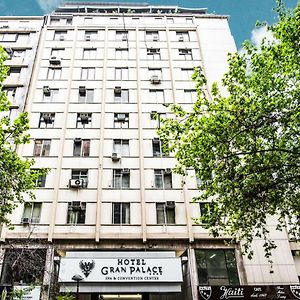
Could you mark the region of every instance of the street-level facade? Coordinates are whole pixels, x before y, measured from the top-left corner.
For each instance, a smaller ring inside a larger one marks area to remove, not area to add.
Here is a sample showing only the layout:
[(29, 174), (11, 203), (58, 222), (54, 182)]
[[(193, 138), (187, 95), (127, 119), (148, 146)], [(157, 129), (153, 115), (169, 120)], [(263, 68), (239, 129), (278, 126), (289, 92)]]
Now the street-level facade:
[[(206, 9), (187, 9), (179, 7), (88, 3), (67, 3), (44, 19), (24, 110), (30, 112), (31, 142), (19, 149), (20, 156), (36, 159), (35, 168), (51, 167), (48, 175), (37, 180), (36, 201), (20, 205), (12, 215), (13, 231), (4, 228), (1, 233), (3, 258), (2, 284), (27, 284), (34, 279), (42, 287), (37, 297), (54, 300), (54, 293), (71, 291), (79, 294), (80, 299), (147, 299), (151, 300), (174, 299), (212, 299), (212, 286), (289, 285), (295, 293), (300, 274), (299, 245), (290, 241), (286, 234), (273, 231), (278, 247), (274, 254), (274, 265), (272, 271), (260, 248), (261, 241), (256, 242), (254, 259), (250, 261), (241, 256), (239, 245), (227, 245), (223, 239), (213, 239), (200, 224), (196, 225), (193, 220), (201, 215), (202, 204), (192, 202), (197, 193), (197, 180), (191, 170), (185, 179), (171, 171), (175, 164), (175, 158), (164, 154), (156, 130), (160, 125), (160, 118), (171, 116), (166, 104), (176, 103), (189, 110), (196, 98), (195, 84), (191, 79), (194, 67), (201, 66), (208, 80), (207, 93), (212, 82), (219, 80), (227, 68), (227, 53), (236, 51), (226, 16), (207, 14)], [(9, 275), (9, 253), (20, 253), (25, 246), (36, 251), (33, 255), (25, 251), (29, 261), (39, 257), (43, 273), (33, 276)], [(241, 296), (241, 290), (235, 290), (236, 296)]]

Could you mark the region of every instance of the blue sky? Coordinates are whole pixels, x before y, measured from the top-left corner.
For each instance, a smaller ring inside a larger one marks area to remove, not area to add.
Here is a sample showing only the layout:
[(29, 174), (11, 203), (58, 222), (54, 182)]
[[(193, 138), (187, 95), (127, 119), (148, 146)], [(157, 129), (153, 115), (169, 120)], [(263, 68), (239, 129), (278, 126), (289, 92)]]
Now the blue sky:
[[(269, 23), (276, 21), (276, 16), (272, 9), (276, 5), (276, 0), (147, 0), (141, 1), (125, 0), (124, 2), (146, 2), (155, 5), (163, 4), (168, 5), (177, 5), (185, 7), (199, 7), (208, 8), (208, 12), (220, 14), (230, 15), (230, 27), (238, 48), (245, 39), (251, 39), (251, 34), (257, 20), (266, 21)], [(63, 2), (63, 0), (0, 0), (0, 15), (42, 15), (51, 12), (53, 8)], [(298, 0), (284, 0), (286, 6), (292, 8), (296, 6)], [(110, 0), (104, 2), (122, 2), (121, 0)], [(103, 2), (105, 1), (91, 0), (97, 2)], [(75, 1), (78, 2), (82, 2), (79, 0)], [(254, 30), (254, 36), (256, 33)]]

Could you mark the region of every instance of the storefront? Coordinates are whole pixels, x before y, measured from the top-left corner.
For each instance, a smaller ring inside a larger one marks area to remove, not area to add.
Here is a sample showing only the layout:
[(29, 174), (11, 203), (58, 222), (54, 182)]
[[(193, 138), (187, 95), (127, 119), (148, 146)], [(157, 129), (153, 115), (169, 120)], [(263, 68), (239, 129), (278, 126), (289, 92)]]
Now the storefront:
[(150, 294), (177, 294), (181, 292), (183, 278), (182, 273), (182, 263), (181, 258), (175, 256), (175, 252), (127, 252), (67, 252), (65, 257), (61, 258), (59, 275), (60, 289), (61, 292), (67, 292), (78, 293), (81, 299), (105, 299), (109, 300), (118, 299), (130, 299), (128, 300), (149, 299)]

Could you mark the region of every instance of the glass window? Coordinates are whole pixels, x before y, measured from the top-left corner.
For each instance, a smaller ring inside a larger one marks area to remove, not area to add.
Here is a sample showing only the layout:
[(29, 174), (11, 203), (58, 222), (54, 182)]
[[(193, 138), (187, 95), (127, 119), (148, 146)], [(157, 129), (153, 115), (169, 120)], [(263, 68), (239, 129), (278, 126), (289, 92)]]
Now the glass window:
[(173, 201), (169, 201), (166, 203), (157, 203), (156, 205), (157, 223), (158, 224), (175, 224), (175, 204)]
[(194, 72), (194, 69), (192, 68), (183, 68), (181, 69), (182, 79), (187, 80), (192, 80), (192, 76)]
[(160, 128), (161, 123), (161, 119), (164, 118), (166, 118), (166, 114), (164, 113), (158, 113), (157, 111), (153, 111), (150, 113), (151, 127), (154, 128)]
[(19, 67), (10, 67), (9, 72), (8, 70), (8, 75), (11, 79), (12, 78), (18, 79), (20, 76), (21, 72), (21, 68)]
[(186, 18), (185, 21), (186, 19), (186, 23), (191, 24), (193, 23), (193, 18)]
[(90, 150), (90, 140), (88, 139), (83, 139), (77, 138), (74, 140), (73, 155), (74, 156), (82, 156), (84, 157), (89, 156)]
[(152, 89), (150, 90), (149, 91), (149, 102), (152, 103), (157, 103), (155, 104), (161, 103), (165, 103), (164, 91), (162, 90), (156, 90)]
[(183, 60), (190, 60), (194, 59), (192, 57), (192, 50), (190, 49), (178, 49), (179, 54), (179, 58)]
[(6, 94), (7, 97), (9, 101), (13, 102), (15, 99), (17, 88), (15, 87), (12, 87), (8, 88), (3, 88), (3, 90)]
[(64, 48), (53, 48), (51, 51), (51, 57), (53, 57), (62, 58), (65, 50)]
[(123, 41), (127, 41), (128, 39), (128, 31), (124, 30), (120, 30), (122, 31), (116, 31), (116, 40)]
[(184, 90), (184, 102), (187, 103), (194, 103), (196, 101), (197, 97), (197, 95), (196, 90)]
[(113, 213), (113, 224), (130, 224), (130, 203), (112, 203)]
[(166, 153), (163, 152), (163, 141), (158, 138), (154, 138), (152, 141), (153, 155), (155, 157), (159, 157), (166, 156)]
[(67, 31), (55, 31), (54, 34), (54, 40), (61, 40), (61, 41), (66, 39), (67, 33)]
[(86, 169), (72, 169), (71, 174), (71, 179), (82, 179), (84, 183), (84, 187), (87, 187), (88, 181), (88, 170)]
[(172, 177), (171, 170), (169, 169), (157, 169), (155, 170), (154, 171), (154, 187), (157, 189), (171, 189), (172, 187)]
[(128, 80), (129, 78), (129, 69), (127, 67), (123, 67), (121, 68), (115, 68), (115, 80)]
[(84, 17), (84, 24), (92, 24), (93, 20), (93, 18), (91, 17)]
[(114, 94), (114, 102), (124, 103), (128, 103), (129, 101), (129, 90), (125, 90), (125, 89), (120, 90), (115, 89)]
[(33, 155), (36, 156), (49, 156), (50, 152), (51, 140), (49, 139), (36, 139), (34, 142), (34, 146)]
[(151, 60), (160, 60), (161, 58), (160, 49), (154, 48), (147, 48), (147, 58)]
[(129, 114), (127, 113), (115, 113), (114, 116), (114, 128), (129, 128)]
[(239, 285), (239, 281), (234, 250), (212, 249), (207, 250), (195, 250), (196, 260), (197, 265), (198, 273), (199, 284), (206, 285)]
[(26, 223), (35, 224), (40, 223), (40, 219), (42, 203), (38, 203), (34, 202), (35, 203), (30, 203), (26, 202), (24, 205), (24, 209), (22, 219), (22, 223)]
[(67, 224), (83, 224), (85, 223), (86, 213), (86, 203), (78, 201), (72, 201), (74, 202), (69, 202), (68, 205)]
[(81, 71), (81, 78), (79, 79), (84, 80), (94, 80), (95, 78), (95, 68), (82, 68)]
[(118, 59), (128, 59), (129, 57), (129, 52), (128, 48), (116, 48), (115, 51), (115, 58)]
[(16, 33), (1, 33), (0, 36), (0, 41), (7, 42), (15, 42), (17, 40), (18, 36)]
[(115, 139), (113, 142), (113, 151), (114, 153), (118, 153), (122, 155), (123, 156), (129, 156), (129, 140), (119, 139)]
[(162, 79), (162, 69), (160, 68), (148, 68), (149, 76), (150, 79), (153, 76), (157, 76), (157, 77), (159, 80)]
[(178, 41), (190, 41), (189, 34), (189, 32), (187, 31), (176, 31), (176, 36)]
[(51, 89), (47, 87), (45, 87), (44, 90), (45, 90), (43, 94), (43, 102), (50, 102), (55, 101), (59, 99), (58, 94), (59, 96), (59, 89)]
[(92, 124), (92, 113), (77, 113), (76, 126), (76, 128), (91, 128)]
[(159, 39), (159, 32), (157, 31), (146, 31), (146, 40), (149, 41), (158, 41)]
[(79, 97), (78, 101), (81, 103), (92, 103), (94, 100), (94, 89), (87, 89), (84, 87), (80, 87), (79, 90)]
[[(36, 183), (36, 187), (39, 188), (45, 187), (46, 181), (46, 175), (41, 175), (37, 178)], [(33, 172), (38, 171), (37, 169), (32, 169)]]
[(42, 128), (53, 128), (54, 126), (55, 117), (55, 113), (49, 113), (43, 112), (45, 113), (40, 113), (39, 126), (37, 127)]
[(93, 48), (84, 48), (83, 51), (83, 59), (96, 59), (97, 49)]
[(171, 24), (174, 23), (174, 19), (172, 18), (167, 18), (167, 23)]
[(48, 80), (57, 80), (61, 79), (61, 77), (62, 69), (60, 68), (48, 68), (48, 72), (47, 77)]
[(118, 189), (126, 189), (130, 188), (130, 173), (128, 169), (114, 169), (113, 172), (113, 188)]
[(85, 31), (84, 36), (85, 40), (96, 40), (98, 35), (98, 31)]

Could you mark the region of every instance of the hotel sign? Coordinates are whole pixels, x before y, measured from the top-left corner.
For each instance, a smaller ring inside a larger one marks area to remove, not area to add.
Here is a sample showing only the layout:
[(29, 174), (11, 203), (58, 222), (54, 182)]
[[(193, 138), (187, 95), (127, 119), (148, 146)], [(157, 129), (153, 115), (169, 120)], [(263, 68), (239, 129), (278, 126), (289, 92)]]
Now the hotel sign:
[(62, 282), (73, 282), (72, 277), (77, 274), (81, 275), (84, 278), (82, 282), (182, 282), (182, 277), (181, 258), (102, 258), (88, 259), (76, 258), (62, 258), (60, 266), (59, 281)]

